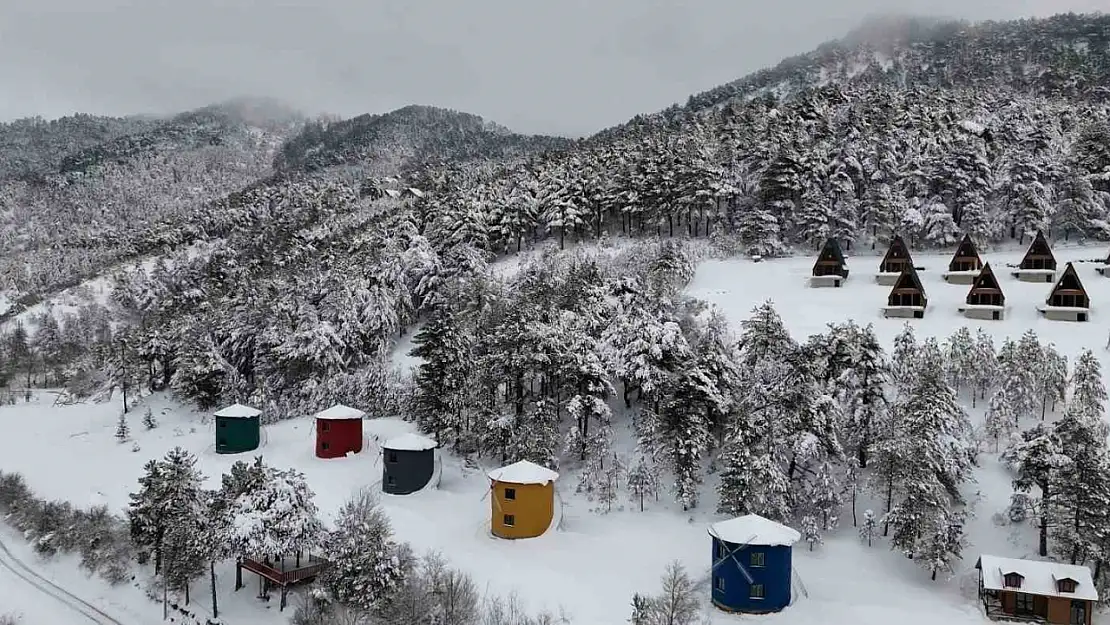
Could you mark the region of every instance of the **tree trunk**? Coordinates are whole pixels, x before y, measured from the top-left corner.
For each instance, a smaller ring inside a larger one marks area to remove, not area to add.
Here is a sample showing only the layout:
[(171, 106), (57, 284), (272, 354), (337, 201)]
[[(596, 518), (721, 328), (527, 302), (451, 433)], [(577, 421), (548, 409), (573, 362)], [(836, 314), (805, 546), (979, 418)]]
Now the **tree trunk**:
[(218, 618), (217, 588), (216, 586), (215, 561), (210, 561), (210, 575), (211, 589), (212, 611), (214, 620)]

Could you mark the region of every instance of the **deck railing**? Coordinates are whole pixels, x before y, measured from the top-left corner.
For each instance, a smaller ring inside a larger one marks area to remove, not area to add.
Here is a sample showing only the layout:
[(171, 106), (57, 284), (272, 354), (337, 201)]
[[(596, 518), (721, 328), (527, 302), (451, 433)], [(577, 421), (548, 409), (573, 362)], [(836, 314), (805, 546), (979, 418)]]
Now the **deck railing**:
[(310, 555), (302, 566), (282, 570), (270, 565), (252, 558), (242, 558), (242, 567), (263, 577), (276, 584), (284, 586), (301, 582), (315, 577), (328, 567), (329, 562), (325, 559)]

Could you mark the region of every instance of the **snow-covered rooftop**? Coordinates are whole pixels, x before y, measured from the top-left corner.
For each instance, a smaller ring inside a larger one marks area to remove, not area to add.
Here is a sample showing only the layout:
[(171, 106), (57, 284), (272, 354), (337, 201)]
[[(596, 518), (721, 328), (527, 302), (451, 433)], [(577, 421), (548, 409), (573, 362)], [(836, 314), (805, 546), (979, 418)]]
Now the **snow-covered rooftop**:
[[(982, 570), (983, 588), (990, 590), (1019, 590), (1005, 587), (1004, 578), (1006, 574), (1015, 573), (1023, 576), (1020, 592), (1038, 595), (1098, 601), (1098, 594), (1093, 581), (1090, 569), (1085, 566), (1030, 560), (981, 555), (976, 567)], [(1063, 579), (1070, 579), (1076, 581), (1076, 589), (1074, 593), (1058, 592), (1056, 582)]]
[(255, 408), (237, 403), (226, 407), (214, 413), (216, 417), (227, 418), (252, 418), (260, 415), (261, 411)]
[(488, 475), (490, 479), (500, 482), (519, 484), (536, 484), (543, 485), (558, 479), (559, 473), (525, 460), (521, 460), (513, 464), (490, 471)]
[(366, 415), (363, 411), (340, 404), (317, 413), (314, 418), (328, 420), (356, 420), (361, 419)]
[(799, 532), (787, 526), (757, 515), (749, 514), (726, 521), (716, 523), (710, 526), (709, 533), (720, 540), (733, 544), (742, 545), (771, 546), (790, 546), (797, 542), (801, 537)]
[(437, 442), (427, 437), (413, 433), (407, 433), (391, 438), (381, 445), (384, 449), (400, 451), (423, 451), (436, 448)]

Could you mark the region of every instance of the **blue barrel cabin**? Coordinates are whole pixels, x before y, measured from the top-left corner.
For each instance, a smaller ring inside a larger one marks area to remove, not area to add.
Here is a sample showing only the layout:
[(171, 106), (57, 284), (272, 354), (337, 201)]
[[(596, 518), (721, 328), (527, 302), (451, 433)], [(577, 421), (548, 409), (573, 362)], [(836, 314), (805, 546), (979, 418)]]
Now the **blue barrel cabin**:
[(711, 602), (720, 610), (739, 613), (770, 613), (780, 611), (791, 603), (792, 567), (792, 547), (800, 538), (800, 533), (789, 527), (757, 515), (747, 515), (714, 524), (708, 529), (713, 542)]

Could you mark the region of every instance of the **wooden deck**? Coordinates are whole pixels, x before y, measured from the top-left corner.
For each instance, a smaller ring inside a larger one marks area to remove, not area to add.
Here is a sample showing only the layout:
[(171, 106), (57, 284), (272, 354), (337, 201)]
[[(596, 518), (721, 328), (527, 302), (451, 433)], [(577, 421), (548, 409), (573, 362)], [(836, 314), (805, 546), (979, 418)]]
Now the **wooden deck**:
[(329, 562), (325, 559), (309, 555), (306, 561), (298, 567), (280, 569), (261, 561), (251, 558), (242, 558), (241, 563), (242, 568), (252, 572), (264, 578), (278, 586), (284, 587), (312, 580), (328, 566)]

